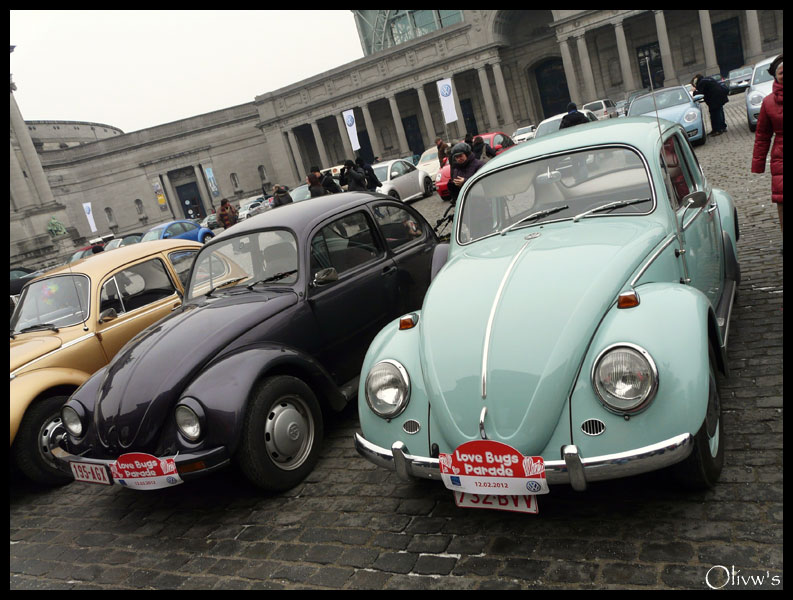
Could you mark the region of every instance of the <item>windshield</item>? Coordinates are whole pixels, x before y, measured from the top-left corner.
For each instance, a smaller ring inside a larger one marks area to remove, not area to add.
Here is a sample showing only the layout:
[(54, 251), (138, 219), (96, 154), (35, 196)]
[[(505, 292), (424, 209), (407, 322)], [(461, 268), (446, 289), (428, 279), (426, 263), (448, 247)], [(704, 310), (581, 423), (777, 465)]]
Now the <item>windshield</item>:
[(382, 182), (388, 181), (388, 164), (384, 164), (379, 166), (372, 166), (373, 170), (377, 179)]
[[(190, 277), (187, 298), (192, 299), (210, 292), (222, 286), (234, 284), (252, 284), (275, 276), (279, 277), (268, 282), (276, 285), (296, 283), (298, 276), (297, 245), (294, 235), (289, 231), (281, 229), (249, 233), (229, 238), (201, 250), (196, 258)], [(290, 273), (289, 275), (279, 276), (284, 273)]]
[[(570, 218), (589, 210), (614, 201), (652, 199), (651, 185), (644, 163), (635, 151), (620, 147), (604, 147), (599, 149), (567, 153), (516, 165), (511, 168), (495, 172), (475, 182), (468, 190), (463, 200), (458, 225), (458, 241), (462, 244), (496, 233), (535, 213), (567, 207), (546, 216), (550, 220)], [(647, 214), (653, 209), (653, 202), (647, 201), (599, 212), (592, 215), (626, 215)], [(543, 221), (543, 216), (525, 222), (526, 227)]]
[(752, 67), (747, 67), (749, 68), (744, 68), (731, 71), (730, 72), (728, 77), (731, 79), (745, 77), (751, 75), (752, 71)]
[(292, 189), (289, 193), (292, 198), (293, 202), (305, 200), (311, 197), (309, 188), (308, 184), (303, 184)]
[(537, 128), (535, 135), (535, 139), (551, 133), (553, 133), (559, 130), (561, 123), (561, 119), (554, 119), (541, 123)]
[(161, 233), (164, 228), (163, 227), (159, 227), (149, 231), (145, 234), (143, 236), (140, 241), (143, 242), (147, 241), (156, 240), (160, 238)]
[(682, 88), (673, 88), (673, 89), (661, 91), (635, 99), (632, 103), (629, 109), (629, 116), (639, 115), (654, 112), (656, 109), (661, 110), (674, 106), (691, 103), (691, 99), (686, 91)]
[(30, 283), (23, 291), (18, 304), (11, 318), (10, 329), (15, 332), (40, 325), (50, 325), (61, 328), (82, 323), (89, 317), (89, 279), (86, 275), (68, 274), (51, 277)]
[(421, 163), (428, 162), (432, 160), (437, 160), (437, 149), (433, 148), (428, 150), (424, 152), (420, 158), (419, 162)]
[(759, 65), (755, 70), (752, 85), (754, 85), (772, 80), (773, 76), (768, 72), (768, 67), (770, 63)]
[(583, 108), (588, 110), (595, 111), (599, 110), (603, 108), (602, 103), (603, 102), (598, 101), (597, 102), (589, 103), (584, 105)]

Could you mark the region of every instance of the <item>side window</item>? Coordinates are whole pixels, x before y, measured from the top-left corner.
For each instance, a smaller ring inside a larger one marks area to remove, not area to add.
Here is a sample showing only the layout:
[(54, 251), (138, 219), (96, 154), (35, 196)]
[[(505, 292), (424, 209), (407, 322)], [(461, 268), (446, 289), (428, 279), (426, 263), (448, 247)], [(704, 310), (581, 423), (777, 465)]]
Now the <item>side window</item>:
[(684, 156), (681, 150), (679, 141), (676, 136), (672, 136), (664, 142), (661, 160), (661, 167), (666, 169), (672, 200), (673, 208), (679, 208), (684, 197), (693, 191), (692, 178)]
[(388, 204), (384, 204), (374, 207), (375, 218), (389, 247), (393, 250), (398, 248), (414, 240), (423, 236), (424, 231), (420, 222), (416, 217), (407, 210), (403, 208)]
[(190, 251), (183, 251), (173, 252), (168, 255), (168, 258), (177, 274), (184, 288), (186, 287), (191, 267), (197, 251), (192, 250)]
[(175, 294), (175, 288), (161, 260), (153, 259), (146, 262), (131, 266), (117, 273), (114, 278), (117, 284), (124, 310), (128, 312), (142, 307)]
[(364, 213), (357, 212), (343, 217), (332, 222), (324, 227), (313, 237), (311, 242), (310, 275), (312, 279), (320, 269), (331, 267), (335, 268), (339, 275), (366, 263), (372, 260), (380, 253), (374, 238), (370, 222)]
[(100, 306), (99, 310), (100, 314), (107, 309), (112, 308), (119, 314), (124, 313), (124, 308), (119, 295), (117, 285), (114, 277), (110, 279), (103, 285), (100, 296)]

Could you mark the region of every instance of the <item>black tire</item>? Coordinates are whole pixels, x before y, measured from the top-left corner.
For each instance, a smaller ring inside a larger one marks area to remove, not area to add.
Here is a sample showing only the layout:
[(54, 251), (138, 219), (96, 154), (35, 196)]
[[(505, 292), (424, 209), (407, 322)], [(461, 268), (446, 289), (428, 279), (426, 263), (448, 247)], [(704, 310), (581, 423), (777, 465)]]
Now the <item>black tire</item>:
[(434, 191), (432, 180), (428, 177), (424, 179), (424, 197), (426, 198), (432, 195)]
[(204, 237), (202, 243), (205, 243), (214, 238), (214, 233), (207, 233)]
[[(714, 354), (711, 349), (710, 354), (709, 383), (709, 394), (708, 405), (703, 423), (696, 435), (692, 452), (686, 460), (675, 466), (675, 473), (677, 478), (684, 487), (691, 490), (707, 490), (714, 487), (721, 473), (724, 463), (724, 453), (725, 441), (723, 433), (721, 413), (721, 404), (719, 390), (719, 379), (720, 375), (717, 371)], [(716, 447), (715, 454), (711, 449), (711, 445)]]
[(707, 140), (707, 132), (704, 127), (704, 124), (703, 127), (703, 134), (702, 138), (692, 145), (699, 146), (703, 146), (706, 144)]
[(397, 201), (401, 201), (401, 199), (399, 195), (395, 190), (391, 190), (390, 192), (389, 190), (388, 196)]
[(52, 396), (34, 402), (27, 408), (12, 446), (12, 452), (17, 466), (26, 477), (34, 482), (50, 486), (59, 486), (73, 481), (73, 477), (59, 470), (51, 453), (56, 437), (65, 432), (60, 417), (60, 408), (68, 401), (68, 396)]
[(242, 436), (236, 455), (236, 460), (245, 476), (256, 486), (269, 491), (285, 491), (299, 484), (313, 469), (318, 459), (323, 435), (323, 424), (322, 411), (315, 395), (309, 386), (295, 377), (283, 375), (266, 379), (255, 390), (249, 404), (243, 425)]

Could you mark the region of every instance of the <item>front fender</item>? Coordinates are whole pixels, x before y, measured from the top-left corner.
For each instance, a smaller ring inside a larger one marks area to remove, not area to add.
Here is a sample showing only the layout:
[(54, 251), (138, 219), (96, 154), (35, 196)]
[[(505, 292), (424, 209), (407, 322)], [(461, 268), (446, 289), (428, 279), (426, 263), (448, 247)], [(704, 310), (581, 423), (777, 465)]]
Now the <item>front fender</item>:
[[(696, 434), (704, 419), (708, 398), (709, 372), (709, 337), (712, 333), (709, 321), (714, 319), (707, 298), (694, 288), (678, 284), (650, 283), (637, 288), (641, 304), (635, 307), (624, 309), (611, 308), (602, 321), (589, 347), (571, 397), (571, 426), (573, 440), (585, 458), (622, 452), (663, 441), (684, 433)], [(654, 360), (658, 370), (658, 389), (655, 398), (645, 410), (628, 418), (608, 411), (601, 403), (593, 388), (591, 377), (595, 359), (605, 348), (621, 342), (628, 342), (644, 348)], [(605, 424), (605, 432), (595, 437), (582, 432), (582, 423), (590, 419), (598, 419)]]
[(275, 344), (255, 344), (226, 355), (210, 364), (185, 388), (180, 397), (192, 397), (199, 401), (207, 411), (208, 431), (200, 447), (227, 446), (230, 454), (234, 453), (239, 439), (249, 400), (255, 387), (260, 380), (271, 375), (288, 374), (300, 378), (313, 389), (321, 405), (337, 411), (343, 409), (347, 401), (325, 369), (312, 357), (296, 349)]
[(34, 400), (49, 389), (56, 388), (79, 388), (91, 375), (81, 370), (66, 368), (46, 368), (26, 372), (12, 378), (10, 382), (10, 443), (13, 443), (21, 421), (27, 409)]

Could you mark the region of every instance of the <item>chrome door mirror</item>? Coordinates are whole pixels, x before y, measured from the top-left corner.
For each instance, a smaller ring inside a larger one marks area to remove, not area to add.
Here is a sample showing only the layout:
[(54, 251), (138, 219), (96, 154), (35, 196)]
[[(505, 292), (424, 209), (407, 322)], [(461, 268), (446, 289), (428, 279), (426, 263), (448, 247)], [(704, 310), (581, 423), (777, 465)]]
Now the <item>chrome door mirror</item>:
[(116, 319), (118, 315), (114, 308), (108, 308), (100, 313), (98, 321), (102, 323)]
[(315, 275), (311, 285), (316, 286), (325, 285), (338, 280), (338, 274), (335, 268), (330, 267), (319, 270)]

